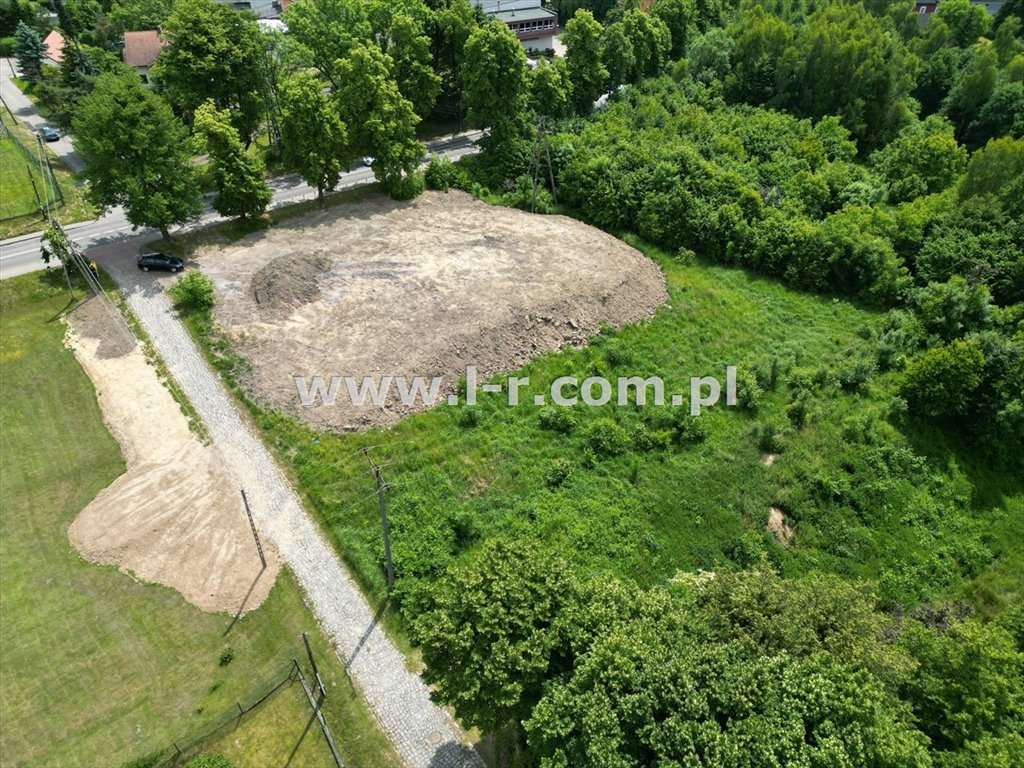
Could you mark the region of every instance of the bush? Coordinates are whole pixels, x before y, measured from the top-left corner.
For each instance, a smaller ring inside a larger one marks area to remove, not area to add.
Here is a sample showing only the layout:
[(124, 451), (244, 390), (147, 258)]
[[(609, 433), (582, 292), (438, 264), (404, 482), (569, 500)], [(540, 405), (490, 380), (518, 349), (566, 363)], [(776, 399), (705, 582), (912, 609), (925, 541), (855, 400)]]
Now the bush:
[(544, 482), (548, 488), (553, 489), (560, 487), (568, 478), (572, 470), (572, 465), (568, 460), (560, 458), (553, 461), (549, 466), (545, 473)]
[(588, 426), (586, 435), (587, 445), (593, 450), (596, 455), (608, 457), (617, 455), (622, 453), (628, 448), (630, 441), (628, 433), (612, 419), (605, 418), (597, 420)]
[(190, 270), (176, 281), (168, 291), (176, 307), (180, 309), (193, 310), (207, 310), (213, 307), (215, 300), (215, 292), (212, 280), (203, 273), (197, 270)]
[(807, 422), (809, 396), (805, 391), (801, 391), (786, 405), (786, 415), (793, 427), (798, 430), (803, 429)]
[(161, 751), (136, 758), (124, 764), (121, 768), (153, 768), (160, 762), (162, 755)]
[(464, 406), (459, 408), (456, 414), (456, 423), (463, 428), (472, 428), (478, 425), (480, 420), (479, 411), (478, 407), (468, 406)]
[(462, 189), (468, 185), (465, 175), (458, 166), (446, 157), (435, 157), (431, 161), (424, 174), (424, 180), (427, 188), (446, 192), (453, 188)]
[(235, 654), (234, 650), (231, 646), (227, 646), (220, 656), (219, 659), (219, 666), (224, 667), (231, 663), (234, 658)]
[(754, 426), (752, 433), (757, 446), (762, 452), (769, 453), (777, 453), (781, 450), (777, 437), (777, 430), (774, 425), (765, 423), (759, 423)]
[(947, 345), (927, 350), (908, 365), (901, 392), (908, 402), (911, 412), (918, 415), (936, 417), (965, 415), (970, 405), (971, 396), (981, 384), (986, 358), (975, 342), (957, 340)]
[(638, 450), (644, 452), (668, 448), (672, 441), (672, 435), (669, 431), (661, 430), (649, 430), (646, 425), (640, 424), (634, 430), (632, 437), (634, 447)]
[(415, 172), (395, 181), (390, 187), (389, 192), (392, 199), (399, 201), (404, 201), (411, 200), (418, 196), (424, 189), (424, 174)]
[(227, 758), (222, 755), (216, 754), (201, 754), (196, 757), (187, 764), (184, 768), (234, 768), (234, 765)]
[(565, 407), (553, 406), (546, 406), (540, 410), (539, 417), (539, 426), (543, 429), (564, 434), (568, 434), (573, 430), (577, 423), (577, 419), (575, 414), (572, 410)]
[(554, 200), (551, 193), (546, 187), (538, 183), (535, 197), (533, 183), (526, 175), (518, 177), (513, 187), (501, 197), (502, 205), (542, 214), (552, 214), (555, 210)]
[(756, 411), (763, 395), (763, 390), (754, 375), (746, 371), (742, 371), (737, 373), (736, 390), (737, 405), (742, 408), (749, 411)]
[(675, 421), (675, 439), (678, 444), (697, 444), (703, 442), (707, 437), (707, 429), (700, 417), (691, 415), (680, 408)]

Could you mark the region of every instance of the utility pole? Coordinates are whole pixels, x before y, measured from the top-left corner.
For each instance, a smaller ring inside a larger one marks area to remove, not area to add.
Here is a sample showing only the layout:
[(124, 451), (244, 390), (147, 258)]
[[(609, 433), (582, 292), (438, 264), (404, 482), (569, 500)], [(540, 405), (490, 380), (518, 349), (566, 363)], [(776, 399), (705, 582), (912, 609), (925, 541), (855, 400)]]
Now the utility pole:
[(241, 489), (241, 494), (244, 506), (256, 545), (263, 569), (265, 570), (267, 566), (266, 560), (262, 546), (254, 521), (244, 489)]
[(316, 705), (316, 710), (320, 709), (326, 696), (326, 692), (325, 687), (317, 667), (309, 641), (306, 632), (302, 632), (302, 637), (313, 674), (319, 690), (319, 700)]
[(387, 576), (387, 586), (390, 591), (394, 584), (394, 573), (391, 552), (390, 540), (386, 509), (385, 492), (391, 488), (383, 480), (380, 468), (376, 466), (370, 457), (366, 447), (362, 452), (366, 456), (376, 481), (377, 491), (383, 536)]

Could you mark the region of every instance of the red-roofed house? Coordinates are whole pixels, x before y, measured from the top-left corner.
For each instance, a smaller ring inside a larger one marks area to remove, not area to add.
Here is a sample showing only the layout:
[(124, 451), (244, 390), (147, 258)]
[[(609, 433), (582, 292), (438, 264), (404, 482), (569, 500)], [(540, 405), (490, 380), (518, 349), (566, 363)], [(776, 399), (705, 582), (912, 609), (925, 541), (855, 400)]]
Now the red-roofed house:
[(63, 50), (65, 46), (65, 39), (59, 31), (54, 28), (46, 37), (43, 42), (47, 52), (46, 56), (43, 63), (58, 66), (62, 65), (63, 57)]
[(157, 30), (125, 32), (122, 54), (124, 63), (135, 71), (140, 77), (144, 83), (149, 83), (149, 70), (165, 44)]

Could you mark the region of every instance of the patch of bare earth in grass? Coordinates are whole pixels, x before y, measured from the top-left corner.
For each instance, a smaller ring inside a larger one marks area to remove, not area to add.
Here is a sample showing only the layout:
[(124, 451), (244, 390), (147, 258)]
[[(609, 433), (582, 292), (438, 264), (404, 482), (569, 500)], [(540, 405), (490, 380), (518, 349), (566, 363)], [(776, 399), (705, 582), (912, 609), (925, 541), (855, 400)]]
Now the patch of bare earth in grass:
[(71, 316), (68, 342), (95, 386), (104, 421), (121, 446), (128, 471), (105, 489), (81, 512), (68, 529), (69, 540), (84, 557), (93, 562), (115, 565), (144, 581), (161, 584), (179, 591), (187, 601), (205, 611), (246, 612), (260, 606), (273, 585), (279, 566), (275, 551), (267, 550), (268, 567), (263, 571), (237, 488), (232, 484), (214, 447), (203, 445), (190, 429), (183, 413), (146, 359), (141, 347), (95, 298), (78, 308)]

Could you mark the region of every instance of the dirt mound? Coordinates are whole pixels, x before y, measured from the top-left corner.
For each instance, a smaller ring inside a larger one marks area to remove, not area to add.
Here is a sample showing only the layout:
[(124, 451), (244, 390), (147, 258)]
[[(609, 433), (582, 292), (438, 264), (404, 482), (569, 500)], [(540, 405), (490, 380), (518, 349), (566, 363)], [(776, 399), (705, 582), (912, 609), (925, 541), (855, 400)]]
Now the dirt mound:
[(118, 312), (95, 296), (90, 296), (75, 308), (73, 314), (75, 330), (85, 338), (96, 340), (98, 344), (95, 355), (100, 359), (119, 357), (128, 353), (137, 345), (137, 339), (127, 326)]
[[(464, 193), (427, 192), (412, 202), (398, 203), (382, 196), (297, 218), (280, 227), (251, 235), (233, 246), (214, 248), (198, 256), (201, 268), (214, 279), (217, 291), (216, 320), (234, 338), (236, 351), (252, 365), (244, 384), (252, 397), (296, 416), (316, 428), (340, 431), (390, 423), (424, 406), (402, 404), (394, 391), (385, 406), (354, 406), (344, 391), (333, 405), (300, 406), (294, 376), (413, 377), (443, 377), (439, 400), (454, 391), (467, 366), (476, 365), (480, 379), (515, 369), (537, 355), (571, 344), (581, 344), (605, 323), (617, 327), (649, 318), (667, 298), (663, 275), (655, 263), (617, 238), (567, 217), (532, 215), (523, 211), (486, 205)], [(267, 312), (263, 301), (274, 301), (283, 310)]]
[(139, 344), (117, 354), (103, 354), (110, 351), (104, 315), (88, 302), (71, 315), (68, 342), (94, 384), (105, 422), (122, 447), (127, 472), (105, 489), (75, 518), (68, 531), (69, 540), (88, 561), (115, 565), (143, 580), (171, 587), (202, 610), (235, 613), (256, 609), (269, 593), (279, 567), (276, 552), (267, 551), (268, 567), (263, 571), (242, 504), (239, 489), (233, 485), (214, 447), (202, 445), (192, 432), (178, 406), (146, 360)]
[(321, 252), (291, 254), (274, 259), (253, 275), (250, 285), (250, 294), (260, 307), (278, 310), (290, 310), (317, 300), (321, 293), (319, 283), (325, 272), (331, 269), (334, 260)]

